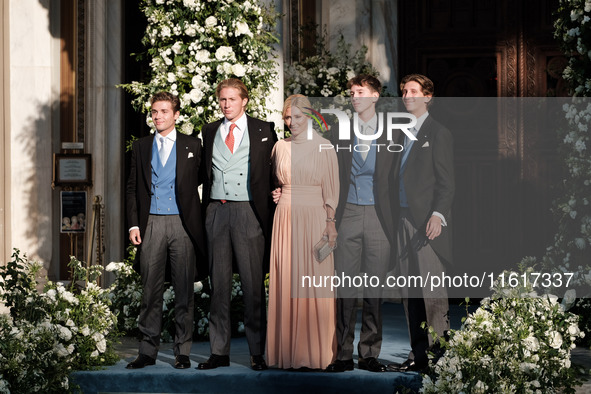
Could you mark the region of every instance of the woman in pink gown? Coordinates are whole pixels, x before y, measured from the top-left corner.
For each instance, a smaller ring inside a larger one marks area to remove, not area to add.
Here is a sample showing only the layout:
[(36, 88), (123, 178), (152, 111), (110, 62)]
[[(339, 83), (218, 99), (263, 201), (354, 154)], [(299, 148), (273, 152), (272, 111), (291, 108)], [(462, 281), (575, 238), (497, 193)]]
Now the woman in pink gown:
[[(336, 308), (334, 291), (330, 287), (330, 279), (334, 274), (334, 265), (332, 252), (323, 262), (315, 261), (313, 247), (324, 235), (328, 236), (330, 245), (335, 245), (337, 235), (334, 219), (334, 213), (339, 196), (338, 167), (335, 149), (320, 149), (320, 144), (331, 144), (314, 131), (310, 140), (307, 135), (310, 101), (303, 95), (293, 95), (286, 100), (283, 111), (283, 117), (292, 134), (290, 138), (277, 141), (272, 154), (276, 177), (281, 189), (273, 224), (271, 252), (267, 345), (267, 364), (286, 369), (324, 369), (334, 360), (336, 348)], [(329, 277), (328, 282), (320, 282)]]

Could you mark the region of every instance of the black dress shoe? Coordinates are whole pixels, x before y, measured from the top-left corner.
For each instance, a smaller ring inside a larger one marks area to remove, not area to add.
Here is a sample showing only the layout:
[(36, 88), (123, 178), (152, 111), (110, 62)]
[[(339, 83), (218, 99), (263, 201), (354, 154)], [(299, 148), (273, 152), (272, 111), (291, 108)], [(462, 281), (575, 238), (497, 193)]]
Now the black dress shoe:
[(364, 359), (360, 357), (358, 360), (358, 368), (360, 369), (367, 370), (373, 372), (385, 372), (386, 370), (386, 366), (378, 361), (377, 359), (373, 357), (369, 357)]
[(422, 373), (426, 372), (427, 368), (427, 363), (418, 363), (413, 360), (406, 360), (403, 364), (398, 363), (394, 363), (388, 364), (387, 369), (388, 371), (397, 372), (417, 372)]
[(339, 372), (352, 371), (354, 368), (354, 361), (351, 359), (348, 360), (337, 360), (336, 359), (334, 363), (329, 364), (325, 370), (325, 372)]
[(126, 367), (128, 369), (140, 369), (146, 367), (144, 366), (154, 365), (155, 363), (155, 359), (144, 354), (139, 354), (135, 360), (129, 363)]
[(190, 361), (189, 356), (185, 355), (178, 355), (175, 357), (175, 361), (174, 368), (179, 369), (185, 369), (190, 368), (191, 364)]
[(251, 362), (251, 368), (256, 371), (260, 371), (265, 370), (268, 368), (265, 361), (263, 356), (261, 355), (253, 355), (250, 360)]
[(198, 364), (197, 369), (205, 370), (210, 369), (216, 369), (214, 368), (229, 366), (230, 364), (229, 360), (229, 356), (225, 355), (223, 355), (225, 356), (212, 354), (206, 362), (200, 363)]

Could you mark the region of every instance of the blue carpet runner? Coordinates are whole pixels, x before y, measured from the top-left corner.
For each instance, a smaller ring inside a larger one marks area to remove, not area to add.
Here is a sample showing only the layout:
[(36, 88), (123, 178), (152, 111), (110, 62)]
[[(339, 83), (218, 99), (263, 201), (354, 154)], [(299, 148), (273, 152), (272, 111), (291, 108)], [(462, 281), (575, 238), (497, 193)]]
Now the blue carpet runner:
[[(278, 393), (284, 394), (295, 393), (347, 393), (351, 392), (368, 393), (394, 393), (404, 388), (418, 390), (421, 385), (421, 376), (416, 373), (374, 373), (357, 369), (353, 371), (341, 373), (303, 372), (274, 369), (258, 372), (252, 371), (249, 366), (249, 353), (245, 338), (232, 339), (231, 352), (231, 366), (207, 371), (196, 370), (197, 363), (207, 360), (210, 352), (208, 342), (194, 342), (190, 357), (192, 364), (191, 369), (181, 370), (174, 369), (174, 356), (170, 347), (160, 351), (156, 364), (139, 370), (130, 370), (124, 369), (128, 362), (134, 359), (137, 349), (129, 356), (115, 365), (99, 371), (76, 371), (71, 376), (73, 383), (79, 385), (84, 394), (131, 393)], [(406, 322), (402, 305), (394, 303), (384, 303), (383, 342), (380, 361), (386, 364), (405, 360), (410, 350)], [(462, 307), (452, 305), (450, 312), (452, 328), (458, 328), (465, 311)], [(356, 340), (359, 336), (359, 316), (357, 326)]]

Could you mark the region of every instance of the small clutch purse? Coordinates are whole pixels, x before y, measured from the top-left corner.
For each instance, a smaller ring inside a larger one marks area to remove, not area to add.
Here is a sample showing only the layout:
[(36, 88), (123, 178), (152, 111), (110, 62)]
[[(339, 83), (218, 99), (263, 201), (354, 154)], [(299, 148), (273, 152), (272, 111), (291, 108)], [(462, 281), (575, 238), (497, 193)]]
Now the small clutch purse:
[(328, 236), (324, 235), (318, 243), (314, 246), (313, 251), (316, 261), (320, 263), (324, 261), (336, 247), (336, 242), (334, 247), (331, 247), (328, 240)]

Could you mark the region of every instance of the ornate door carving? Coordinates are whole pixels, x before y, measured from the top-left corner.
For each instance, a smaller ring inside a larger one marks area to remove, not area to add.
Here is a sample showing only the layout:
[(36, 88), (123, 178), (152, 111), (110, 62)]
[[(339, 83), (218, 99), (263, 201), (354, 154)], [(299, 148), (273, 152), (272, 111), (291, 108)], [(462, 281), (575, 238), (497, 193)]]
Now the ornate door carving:
[[(552, 11), (558, 5), (558, 0), (399, 0), (399, 76), (416, 72), (428, 75), (435, 83), (436, 97), (539, 97), (565, 95), (564, 85), (560, 77), (564, 61), (553, 38)], [(542, 255), (552, 238), (556, 228), (549, 211), (555, 192), (551, 187), (561, 179), (555, 146), (556, 134), (534, 124), (525, 124), (519, 108), (499, 98), (498, 117), (482, 121), (482, 126), (476, 131), (458, 126), (452, 130), (455, 145), (456, 197), (454, 205), (454, 257), (461, 266), (500, 267), (512, 265), (527, 255)], [(433, 116), (438, 116), (434, 107)]]

